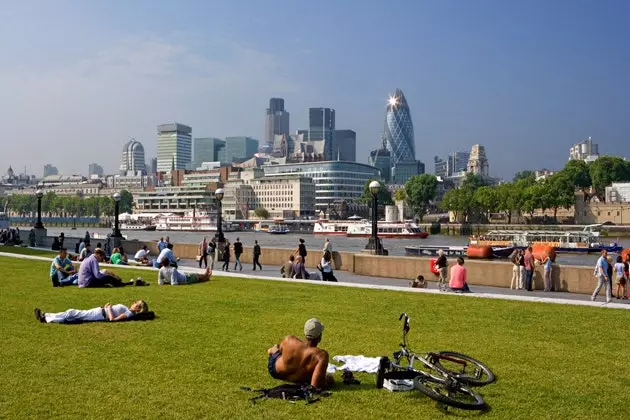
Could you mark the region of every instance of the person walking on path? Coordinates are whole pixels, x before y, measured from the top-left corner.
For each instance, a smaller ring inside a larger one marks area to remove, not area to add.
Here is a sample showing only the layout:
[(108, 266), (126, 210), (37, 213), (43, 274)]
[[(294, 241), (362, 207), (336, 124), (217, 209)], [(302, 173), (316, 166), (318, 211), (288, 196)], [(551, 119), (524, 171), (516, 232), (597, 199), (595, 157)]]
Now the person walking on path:
[(261, 271), (262, 271), (262, 267), (259, 261), (261, 254), (261, 248), (256, 239), (255, 242), (253, 249), (253, 271), (256, 271), (256, 267), (258, 266), (260, 270)]
[(209, 255), (210, 259), (211, 269), (214, 269), (215, 260), (216, 256), (216, 250), (217, 246), (216, 242), (216, 238), (213, 237), (209, 243), (207, 249), (207, 254)]
[(305, 265), (306, 261), (307, 252), (304, 239), (300, 238), (298, 247), (295, 252), (295, 256), (296, 255), (301, 257), (301, 262)]
[(608, 277), (608, 270), (607, 251), (602, 249), (601, 255), (596, 264), (594, 274), (597, 278), (598, 282), (596, 289), (595, 289), (591, 298), (591, 301), (595, 301), (602, 287), (605, 286), (606, 298), (606, 302), (610, 303), (612, 297), (611, 292), (610, 281)]
[(332, 258), (331, 253), (327, 251), (322, 258), (320, 264), (320, 268), (322, 275), (323, 281), (329, 281), (336, 282), (338, 281), (333, 273), (332, 262)]
[(438, 258), (436, 262), (436, 265), (438, 269), (439, 281), (438, 285), (440, 290), (445, 290), (447, 286), (448, 282), (448, 277), (447, 279), (448, 271), (448, 262), (446, 257), (442, 249), (438, 249)]
[[(626, 286), (627, 280), (624, 269), (624, 264), (622, 260), (622, 256), (619, 255), (614, 266), (614, 270), (616, 278), (616, 298), (621, 300), (622, 296), (625, 301), (627, 294)], [(621, 290), (621, 295), (619, 294)]]
[(205, 265), (205, 268), (209, 267), (208, 266), (207, 258), (208, 256), (208, 246), (207, 241), (205, 236), (204, 236), (202, 241), (199, 246), (199, 268), (202, 268), (202, 261)]
[(222, 270), (225, 271), (229, 271), (230, 255), (230, 244), (228, 240), (226, 238), (223, 253), (223, 261)]
[(242, 263), (240, 262), (240, 258), (243, 252), (243, 246), (241, 242), (240, 243), (240, 238), (237, 237), (237, 238), (233, 246), (234, 255), (235, 259), (235, 264), (234, 269), (235, 271), (239, 265), (240, 267), (240, 271), (244, 270), (243, 269)]
[(332, 255), (333, 249), (332, 244), (328, 238), (326, 238), (325, 241), (323, 249), (322, 248), (322, 253), (325, 254), (326, 252), (330, 252)]
[(525, 286), (528, 291), (532, 291), (532, 285), (533, 273), (535, 268), (534, 263), (534, 257), (532, 252), (532, 248), (530, 245), (527, 249), (524, 255), (525, 279)]

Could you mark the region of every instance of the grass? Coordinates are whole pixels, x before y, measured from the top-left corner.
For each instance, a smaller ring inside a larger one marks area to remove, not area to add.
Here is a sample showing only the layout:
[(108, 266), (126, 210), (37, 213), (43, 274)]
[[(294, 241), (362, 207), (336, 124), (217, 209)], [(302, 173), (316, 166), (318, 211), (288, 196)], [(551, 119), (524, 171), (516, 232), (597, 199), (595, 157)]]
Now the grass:
[[(627, 338), (615, 328), (629, 323), (628, 311), (572, 306), (483, 299), (239, 279), (217, 278), (209, 283), (176, 287), (157, 287), (154, 278), (150, 287), (107, 289), (52, 288), (47, 277), (49, 263), (0, 257), (0, 303), (2, 310), (0, 325), (0, 417), (13, 418), (323, 418), (327, 419), (380, 418), (441, 418), (459, 416), (494, 418), (570, 418), (574, 419), (623, 418), (625, 407), (624, 389), (630, 385), (626, 358)], [(374, 388), (375, 375), (358, 374), (361, 386), (336, 386), (332, 396), (310, 406), (269, 399), (253, 406), (239, 386), (267, 387), (279, 384), (266, 373), (266, 349), (288, 334), (302, 335), (303, 321), (314, 316), (321, 319), (326, 328), (321, 346), (334, 355), (348, 354), (376, 356), (392, 353), (400, 341), (398, 315), (405, 310), (412, 316), (410, 342), (418, 350), (453, 350), (466, 353), (487, 363), (499, 377), (497, 383), (479, 390), (491, 407), (488, 413), (442, 412), (433, 401), (417, 393), (392, 393)], [(106, 303), (128, 303), (138, 298), (145, 299), (160, 318), (153, 321), (115, 324), (45, 325), (36, 322), (31, 311), (37, 306), (47, 311), (100, 306)], [(139, 275), (147, 277), (147, 271), (119, 270), (124, 279)]]
[(33, 249), (25, 247), (11, 246), (0, 246), (0, 253), (10, 253), (15, 254), (36, 256), (47, 257), (53, 258), (58, 253), (57, 251), (37, 249)]

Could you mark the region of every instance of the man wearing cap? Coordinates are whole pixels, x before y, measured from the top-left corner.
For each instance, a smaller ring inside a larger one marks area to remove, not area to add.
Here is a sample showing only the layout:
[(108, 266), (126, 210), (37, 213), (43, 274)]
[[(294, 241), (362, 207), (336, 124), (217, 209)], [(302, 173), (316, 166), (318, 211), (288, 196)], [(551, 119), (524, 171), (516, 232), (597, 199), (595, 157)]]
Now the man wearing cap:
[(268, 350), (268, 370), (272, 377), (276, 379), (286, 380), (295, 383), (307, 383), (318, 389), (330, 388), (333, 384), (333, 377), (326, 374), (329, 358), (328, 352), (317, 347), (320, 341), (324, 328), (323, 324), (316, 318), (307, 320), (304, 327), (305, 342), (294, 336), (286, 336), (279, 345), (275, 345)]

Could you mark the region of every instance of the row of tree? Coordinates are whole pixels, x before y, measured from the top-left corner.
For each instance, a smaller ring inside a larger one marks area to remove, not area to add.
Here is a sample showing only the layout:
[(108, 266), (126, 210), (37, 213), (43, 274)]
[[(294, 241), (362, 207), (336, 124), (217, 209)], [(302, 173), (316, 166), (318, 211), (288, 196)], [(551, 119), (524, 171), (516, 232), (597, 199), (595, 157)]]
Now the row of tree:
[[(113, 198), (109, 196), (90, 197), (72, 196), (66, 196), (58, 195), (53, 192), (47, 192), (42, 198), (42, 212), (44, 216), (77, 217), (91, 217), (114, 216), (115, 203)], [(0, 208), (13, 212), (25, 217), (33, 215), (37, 212), (37, 197), (33, 194), (14, 194), (6, 197), (0, 197)], [(133, 203), (133, 195), (124, 189), (121, 193), (121, 199), (119, 205), (119, 209), (121, 213), (132, 211)]]

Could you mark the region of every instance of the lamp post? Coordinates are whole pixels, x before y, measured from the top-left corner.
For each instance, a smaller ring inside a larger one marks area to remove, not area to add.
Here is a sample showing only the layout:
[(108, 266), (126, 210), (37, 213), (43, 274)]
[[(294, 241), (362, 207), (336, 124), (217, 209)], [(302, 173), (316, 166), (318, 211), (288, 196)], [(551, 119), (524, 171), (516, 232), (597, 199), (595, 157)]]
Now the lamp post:
[(222, 228), (222, 200), (224, 196), (224, 191), (222, 188), (218, 188), (215, 192), (215, 198), (217, 201), (217, 232), (219, 244), (225, 242), (225, 239)]
[(43, 191), (38, 189), (36, 192), (37, 202), (38, 200), (37, 209), (37, 221), (35, 225), (34, 226), (35, 229), (44, 229), (44, 227), (41, 219), (42, 207), (42, 199), (44, 194)]
[(378, 195), (380, 191), (381, 186), (378, 181), (372, 181), (369, 185), (369, 189), (372, 196), (372, 233), (367, 245), (366, 248), (376, 255), (387, 255), (387, 251), (384, 250), (380, 241), (377, 234), (378, 230), (377, 218), (378, 208)]
[(112, 236), (115, 248), (120, 246), (120, 241), (122, 236), (119, 229), (119, 209), (121, 197), (120, 193), (116, 192), (112, 197), (115, 203), (114, 214), (115, 218), (114, 223), (114, 227)]

